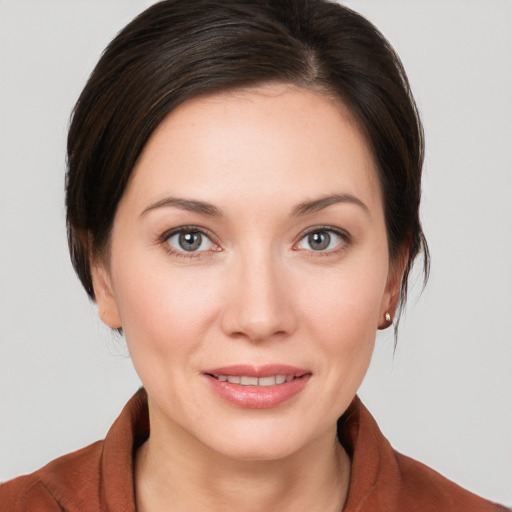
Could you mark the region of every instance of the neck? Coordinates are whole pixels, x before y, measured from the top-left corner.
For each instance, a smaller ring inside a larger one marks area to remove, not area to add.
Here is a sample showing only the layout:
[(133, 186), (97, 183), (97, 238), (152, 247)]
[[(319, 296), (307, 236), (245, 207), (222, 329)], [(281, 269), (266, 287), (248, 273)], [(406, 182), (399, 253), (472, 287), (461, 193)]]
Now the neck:
[(188, 434), (182, 431), (170, 431), (151, 418), (151, 436), (137, 451), (135, 465), (135, 480), (137, 511), (146, 512), (157, 510), (168, 510), (170, 503), (175, 511), (201, 510), (206, 512), (215, 511), (239, 511), (248, 512), (266, 510), (278, 510), (282, 512), (341, 511), (347, 495), (350, 475), (350, 459), (336, 437), (336, 425), (298, 451), (282, 459), (260, 461), (234, 460), (204, 446), (198, 449), (198, 441), (187, 439)]

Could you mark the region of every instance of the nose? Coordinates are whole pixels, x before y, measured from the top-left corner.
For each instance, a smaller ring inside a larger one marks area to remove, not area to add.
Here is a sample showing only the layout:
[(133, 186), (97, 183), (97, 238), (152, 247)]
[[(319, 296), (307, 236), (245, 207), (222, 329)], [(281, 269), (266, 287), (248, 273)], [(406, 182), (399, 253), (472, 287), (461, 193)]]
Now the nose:
[(236, 259), (228, 272), (226, 291), (226, 301), (222, 316), (222, 329), (228, 336), (243, 338), (256, 342), (285, 337), (291, 334), (296, 329), (298, 316), (293, 304), (293, 288), (290, 284), (284, 264), (271, 254), (262, 254), (261, 252), (248, 255), (243, 255)]

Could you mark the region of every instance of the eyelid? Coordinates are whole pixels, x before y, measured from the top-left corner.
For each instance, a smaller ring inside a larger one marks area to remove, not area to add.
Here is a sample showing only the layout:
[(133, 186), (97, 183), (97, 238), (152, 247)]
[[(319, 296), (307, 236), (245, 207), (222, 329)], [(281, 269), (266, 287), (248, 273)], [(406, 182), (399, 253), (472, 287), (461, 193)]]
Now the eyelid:
[[(346, 231), (340, 228), (334, 226), (326, 225), (321, 225), (317, 226), (314, 226), (303, 231), (298, 237), (296, 241), (293, 245), (293, 249), (299, 251), (304, 251), (314, 253), (319, 256), (324, 255), (328, 255), (339, 251), (344, 248), (352, 242), (352, 238), (350, 234)], [(323, 232), (330, 232), (335, 234), (343, 239), (345, 243), (344, 243), (342, 248), (336, 248), (328, 250), (320, 251), (315, 251), (312, 249), (301, 249), (297, 247), (300, 242), (306, 237), (312, 233), (319, 232)]]
[[(323, 255), (327, 255), (338, 252), (343, 249), (352, 242), (352, 236), (346, 231), (337, 227), (329, 225), (317, 225), (309, 228), (303, 231), (297, 238), (292, 247), (293, 250), (314, 253), (319, 256)], [(167, 243), (170, 237), (183, 232), (198, 232), (207, 237), (216, 248), (211, 252), (219, 252), (223, 250), (218, 242), (216, 236), (208, 229), (195, 225), (184, 225), (175, 227), (164, 232), (159, 238), (159, 243), (164, 244), (166, 249), (173, 254), (188, 258), (192, 258), (200, 256), (210, 250), (189, 252), (176, 249)], [(337, 247), (329, 250), (317, 251), (297, 248), (297, 245), (309, 234), (323, 231), (333, 233), (342, 238), (345, 242), (341, 248)]]
[(222, 249), (215, 236), (210, 230), (196, 225), (184, 225), (171, 228), (160, 235), (158, 242), (164, 245), (169, 252), (175, 255), (190, 258), (197, 257), (210, 250), (200, 251), (193, 251), (189, 252), (176, 249), (166, 242), (173, 236), (185, 232), (197, 232), (209, 239), (210, 242), (217, 248), (209, 251), (218, 252), (222, 250)]

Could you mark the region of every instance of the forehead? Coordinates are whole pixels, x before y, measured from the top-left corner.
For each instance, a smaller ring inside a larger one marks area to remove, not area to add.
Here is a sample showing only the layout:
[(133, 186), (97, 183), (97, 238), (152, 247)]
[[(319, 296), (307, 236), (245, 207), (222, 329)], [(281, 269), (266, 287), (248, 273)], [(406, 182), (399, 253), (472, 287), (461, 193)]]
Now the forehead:
[(198, 197), (211, 202), (258, 195), (271, 201), (279, 199), (280, 203), (335, 192), (349, 193), (364, 197), (367, 203), (375, 195), (380, 196), (375, 164), (364, 135), (348, 110), (342, 103), (316, 91), (280, 84), (227, 92), (189, 100), (170, 113), (155, 131), (140, 156), (125, 194), (137, 201), (155, 200), (171, 195)]

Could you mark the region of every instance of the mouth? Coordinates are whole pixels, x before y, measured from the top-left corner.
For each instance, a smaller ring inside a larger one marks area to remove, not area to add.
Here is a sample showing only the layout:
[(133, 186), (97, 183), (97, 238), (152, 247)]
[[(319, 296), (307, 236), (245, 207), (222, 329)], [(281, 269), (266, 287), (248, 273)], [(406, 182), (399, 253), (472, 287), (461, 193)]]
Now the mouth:
[(227, 382), (244, 386), (260, 386), (265, 387), (285, 384), (301, 377), (301, 376), (278, 374), (264, 377), (260, 377), (245, 375), (224, 375), (206, 374), (220, 382)]
[(234, 406), (239, 408), (260, 409), (276, 407), (301, 393), (307, 385), (312, 373), (306, 370), (284, 365), (268, 365), (257, 367), (243, 365), (213, 369), (203, 372), (210, 383), (212, 390), (220, 397)]

